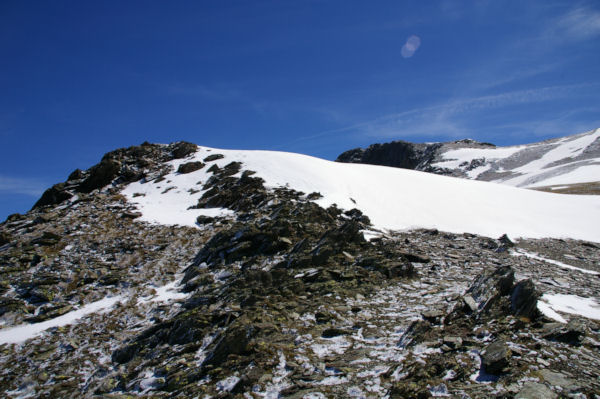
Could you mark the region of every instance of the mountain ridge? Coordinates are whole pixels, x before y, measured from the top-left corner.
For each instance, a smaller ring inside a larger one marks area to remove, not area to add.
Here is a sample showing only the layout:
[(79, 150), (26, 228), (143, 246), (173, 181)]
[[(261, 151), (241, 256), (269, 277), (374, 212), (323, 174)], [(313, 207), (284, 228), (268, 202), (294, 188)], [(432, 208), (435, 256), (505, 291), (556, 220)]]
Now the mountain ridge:
[(438, 174), (494, 182), (527, 188), (600, 182), (600, 128), (583, 133), (529, 144), (501, 147), (468, 139), (449, 142), (420, 144), (401, 141), (372, 145), (365, 149), (359, 148), (347, 151), (339, 155), (336, 161), (340, 162), (373, 164), (418, 170)]

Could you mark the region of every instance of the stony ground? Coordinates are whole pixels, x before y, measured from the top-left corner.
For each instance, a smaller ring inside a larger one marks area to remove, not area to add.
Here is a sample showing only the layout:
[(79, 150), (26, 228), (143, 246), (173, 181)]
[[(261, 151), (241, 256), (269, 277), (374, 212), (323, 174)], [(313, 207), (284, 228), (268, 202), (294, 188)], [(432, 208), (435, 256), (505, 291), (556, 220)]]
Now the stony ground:
[[(265, 189), (259, 179), (235, 164), (215, 170), (198, 207), (224, 206), (237, 211), (234, 217), (199, 220), (198, 228), (152, 225), (136, 221), (137, 211), (118, 193), (120, 186), (77, 193), (65, 200), (58, 186), (53, 199), (25, 215), (11, 216), (0, 228), (0, 335), (16, 325), (46, 323), (110, 296), (119, 300), (117, 304), (37, 335), (21, 343), (0, 345), (0, 389), (5, 397), (123, 397), (358, 398), (446, 396), (480, 398), (597, 397), (600, 390), (600, 321), (561, 312), (568, 323), (557, 323), (536, 311), (535, 303), (540, 294), (566, 294), (597, 298), (600, 284), (600, 245), (572, 240), (498, 240), (467, 234), (459, 235), (429, 230), (406, 232), (377, 232), (361, 212), (320, 208), (311, 201), (319, 194)], [(134, 166), (127, 152), (118, 154), (121, 165)], [(132, 150), (133, 154), (157, 152), (156, 147)], [(77, 181), (94, 181), (86, 171)], [(149, 161), (150, 172), (160, 170)]]

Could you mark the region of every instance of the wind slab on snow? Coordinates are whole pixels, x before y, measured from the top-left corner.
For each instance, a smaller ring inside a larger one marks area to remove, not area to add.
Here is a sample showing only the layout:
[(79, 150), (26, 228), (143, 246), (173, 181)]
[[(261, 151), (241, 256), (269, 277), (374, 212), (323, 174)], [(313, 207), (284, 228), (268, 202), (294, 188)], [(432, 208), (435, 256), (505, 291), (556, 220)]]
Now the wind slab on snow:
[(233, 161), (243, 162), (242, 169), (255, 171), (264, 180), (267, 187), (287, 187), (306, 193), (318, 192), (324, 196), (315, 202), (326, 207), (335, 204), (344, 209), (358, 208), (370, 218), (375, 228), (397, 230), (420, 228), (432, 228), (455, 233), (467, 232), (496, 238), (505, 233), (511, 237), (538, 238), (546, 237), (579, 239), (600, 242), (600, 197), (563, 195), (521, 189), (499, 184), (456, 178), (403, 169), (371, 165), (338, 163), (299, 154), (281, 152), (222, 150), (200, 147), (195, 154), (185, 159), (171, 161), (175, 171), (180, 164), (192, 161), (201, 161), (208, 155), (219, 153), (226, 156), (190, 174), (169, 173), (162, 182), (134, 182), (122, 190), (130, 202), (137, 204), (143, 215), (142, 220), (164, 224), (194, 225), (197, 215), (216, 215), (231, 214), (231, 211), (220, 209), (190, 209), (203, 194), (202, 187), (212, 174), (206, 170), (214, 163), (221, 167)]

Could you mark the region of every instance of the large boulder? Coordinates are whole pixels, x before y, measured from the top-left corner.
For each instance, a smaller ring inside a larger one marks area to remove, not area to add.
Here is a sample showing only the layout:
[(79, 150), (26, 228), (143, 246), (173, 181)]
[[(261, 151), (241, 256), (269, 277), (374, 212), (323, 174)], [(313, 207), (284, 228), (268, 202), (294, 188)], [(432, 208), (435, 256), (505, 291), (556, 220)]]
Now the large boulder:
[(182, 141), (177, 143), (173, 145), (172, 155), (174, 159), (180, 159), (192, 154), (197, 151), (197, 145), (189, 142)]
[(189, 162), (179, 165), (177, 172), (181, 174), (185, 174), (193, 172), (198, 170), (204, 167), (206, 165), (205, 164), (199, 161), (192, 161), (194, 162)]
[(518, 316), (525, 317), (531, 320), (538, 318), (540, 313), (537, 307), (537, 302), (540, 295), (537, 291), (531, 279), (523, 280), (516, 284), (513, 289), (511, 295), (511, 310), (514, 315)]
[(467, 294), (475, 300), (478, 310), (482, 311), (489, 310), (501, 297), (509, 294), (513, 288), (514, 280), (514, 270), (509, 266), (504, 266), (497, 268), (491, 273), (479, 275), (469, 289), (468, 288)]
[(64, 183), (59, 183), (46, 190), (34, 205), (31, 209), (35, 209), (43, 206), (52, 205), (58, 204), (73, 197), (73, 193), (66, 189), (67, 185)]
[(79, 187), (79, 191), (86, 193), (88, 193), (96, 189), (101, 188), (111, 183), (118, 175), (121, 168), (121, 163), (116, 160), (108, 158), (109, 159), (104, 159), (98, 164), (92, 167), (89, 171), (89, 175)]
[(509, 364), (511, 352), (504, 340), (497, 340), (486, 347), (484, 351), (482, 352), (481, 357), (482, 364), (486, 372), (492, 374), (499, 374), (503, 372)]

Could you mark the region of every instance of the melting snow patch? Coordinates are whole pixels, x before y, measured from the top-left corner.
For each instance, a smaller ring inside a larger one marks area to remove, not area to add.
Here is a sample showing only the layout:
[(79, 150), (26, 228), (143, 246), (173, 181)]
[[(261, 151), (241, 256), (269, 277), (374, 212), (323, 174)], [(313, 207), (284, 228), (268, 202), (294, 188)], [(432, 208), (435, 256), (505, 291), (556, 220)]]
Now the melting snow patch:
[(189, 294), (181, 293), (176, 291), (175, 288), (179, 282), (177, 280), (160, 287), (155, 288), (156, 293), (151, 296), (138, 299), (138, 304), (141, 304), (151, 302), (167, 302), (173, 300), (188, 298)]
[(364, 393), (359, 387), (355, 386), (351, 387), (350, 386), (347, 390), (347, 393), (349, 397), (361, 399), (366, 399), (366, 395)]
[(335, 376), (328, 376), (319, 382), (318, 385), (325, 385), (329, 386), (334, 385), (338, 385), (349, 382), (347, 381), (349, 380), (345, 377)]
[(430, 387), (429, 390), (432, 396), (435, 397), (446, 397), (450, 396), (450, 395), (447, 388), (445, 384), (444, 385), (443, 383), (436, 386)]
[(152, 389), (156, 381), (156, 377), (155, 377), (153, 372), (149, 370), (146, 370), (139, 384), (140, 388), (142, 391), (142, 393), (146, 393)]
[(280, 397), (280, 392), (291, 385), (285, 381), (285, 378), (290, 372), (286, 370), (286, 360), (285, 355), (281, 352), (279, 352), (279, 363), (274, 372), (271, 384), (267, 386), (264, 393), (258, 392), (254, 393), (266, 399), (276, 399)]
[(211, 334), (204, 336), (201, 347), (198, 350), (195, 355), (196, 365), (201, 366), (205, 360), (207, 356), (206, 348), (213, 342), (216, 335), (209, 335)]
[(21, 343), (40, 334), (50, 328), (63, 326), (71, 324), (77, 320), (89, 314), (98, 312), (102, 313), (109, 310), (115, 304), (124, 298), (120, 296), (106, 298), (86, 305), (79, 309), (67, 313), (63, 315), (40, 323), (28, 324), (18, 326), (11, 328), (0, 330), (0, 344), (11, 343)]
[(562, 316), (552, 309), (548, 303), (540, 301), (537, 302), (537, 307), (540, 312), (551, 319), (552, 319), (561, 323), (567, 323), (567, 320), (562, 317)]
[(217, 382), (216, 386), (219, 391), (231, 391), (237, 384), (240, 380), (240, 378), (236, 376), (231, 376)]
[(316, 355), (320, 357), (323, 357), (330, 354), (342, 354), (352, 345), (346, 338), (342, 336), (338, 336), (327, 340), (326, 343), (320, 344), (315, 343), (311, 345), (311, 348)]
[(536, 254), (521, 250), (518, 250), (510, 253), (514, 256), (524, 256), (533, 259), (541, 261), (555, 265), (565, 269), (575, 270), (583, 273), (595, 275), (600, 275), (600, 273), (598, 272), (581, 268), (570, 265), (554, 260), (545, 258), (540, 256)]
[[(600, 305), (592, 298), (586, 298), (575, 295), (561, 294), (544, 294), (538, 302), (538, 308), (548, 316), (553, 318), (558, 321), (563, 322), (567, 322), (559, 314), (557, 318), (551, 316), (549, 310), (573, 314), (596, 320), (600, 320)], [(544, 312), (549, 312), (548, 314)]]

